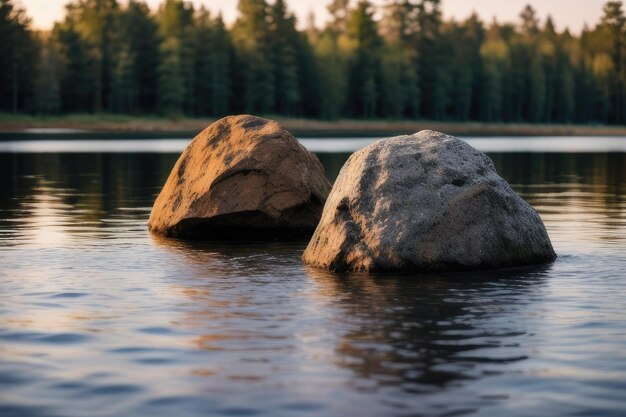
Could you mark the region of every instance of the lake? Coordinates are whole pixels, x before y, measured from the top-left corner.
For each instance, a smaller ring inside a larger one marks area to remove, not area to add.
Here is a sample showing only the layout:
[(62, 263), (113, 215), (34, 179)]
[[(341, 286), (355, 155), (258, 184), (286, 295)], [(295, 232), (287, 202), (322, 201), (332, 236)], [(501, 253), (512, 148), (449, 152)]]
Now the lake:
[[(472, 138), (467, 141), (490, 155), (502, 177), (540, 213), (559, 257), (553, 264), (513, 270), (449, 274), (333, 274), (304, 266), (299, 259), (307, 242), (217, 244), (185, 242), (152, 237), (146, 227), (151, 205), (187, 140), (144, 140), (0, 141), (0, 415), (4, 417), (99, 416), (506, 416), (626, 416), (626, 138)], [(348, 153), (372, 141), (365, 139), (305, 139), (304, 144), (318, 154), (331, 180), (335, 178)]]

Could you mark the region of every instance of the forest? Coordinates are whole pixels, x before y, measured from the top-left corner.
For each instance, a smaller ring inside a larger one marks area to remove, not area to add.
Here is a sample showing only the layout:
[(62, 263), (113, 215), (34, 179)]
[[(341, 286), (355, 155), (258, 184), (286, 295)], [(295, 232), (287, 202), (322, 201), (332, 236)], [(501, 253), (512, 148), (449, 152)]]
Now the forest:
[(239, 0), (237, 20), (228, 26), (220, 16), (181, 0), (164, 0), (156, 11), (138, 0), (75, 0), (67, 3), (65, 18), (48, 31), (34, 30), (26, 13), (12, 0), (0, 0), (0, 112), (48, 115), (71, 113), (109, 113), (195, 117), (245, 113), (326, 119), (388, 119), (540, 123), (623, 124), (626, 120), (626, 21), (620, 0), (605, 3), (601, 20), (577, 34), (556, 30), (552, 17), (542, 22), (530, 4), (520, 11), (519, 22), (481, 21), (475, 13), (462, 22), (443, 19), (440, 0), (390, 0), (377, 8), (367, 1), (331, 0), (328, 6), (331, 18), (320, 28), (312, 15), (305, 24), (299, 26), (284, 0)]

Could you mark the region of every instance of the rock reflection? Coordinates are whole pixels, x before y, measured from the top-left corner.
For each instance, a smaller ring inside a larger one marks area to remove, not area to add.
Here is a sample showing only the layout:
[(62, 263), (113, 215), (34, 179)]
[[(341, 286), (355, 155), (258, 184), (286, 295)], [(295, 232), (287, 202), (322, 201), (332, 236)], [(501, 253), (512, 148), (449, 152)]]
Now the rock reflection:
[[(281, 352), (293, 350), (291, 331), (276, 324), (297, 321), (296, 300), (289, 298), (294, 292), (293, 282), (289, 282), (292, 276), (298, 275), (302, 281), (302, 273), (299, 259), (304, 243), (253, 243), (184, 241), (153, 235), (152, 240), (159, 247), (184, 260), (171, 263), (180, 267), (175, 271), (164, 271), (174, 279), (168, 290), (184, 296), (187, 301), (185, 309), (180, 318), (170, 324), (191, 334), (190, 341), (194, 348), (220, 354), (219, 369), (211, 373), (231, 380), (260, 381), (263, 374), (271, 373), (271, 362), (280, 362)], [(261, 369), (251, 375), (251, 369)]]
[(479, 378), (487, 372), (502, 372), (501, 366), (526, 359), (527, 348), (516, 343), (516, 338), (532, 331), (522, 319), (511, 323), (510, 318), (518, 310), (540, 297), (550, 265), (516, 270), (505, 270), (480, 273), (429, 275), (394, 275), (388, 274), (366, 275), (342, 275), (307, 267), (308, 274), (318, 288), (318, 293), (338, 303), (343, 311), (340, 319), (347, 330), (336, 345), (337, 365), (353, 370), (356, 376), (352, 382), (358, 390), (375, 390), (382, 386), (400, 385), (404, 391), (419, 393), (431, 392), (465, 380)]
[[(294, 264), (294, 258), (297, 262), (307, 242), (303, 241), (281, 242), (266, 242), (236, 241), (216, 242), (173, 239), (157, 235), (151, 234), (153, 243), (173, 254), (182, 255), (187, 263), (203, 266), (225, 274), (238, 275), (245, 273), (255, 276), (260, 276), (272, 273), (276, 273), (276, 269), (282, 266), (289, 266)], [(200, 274), (206, 274), (207, 269), (200, 269)]]

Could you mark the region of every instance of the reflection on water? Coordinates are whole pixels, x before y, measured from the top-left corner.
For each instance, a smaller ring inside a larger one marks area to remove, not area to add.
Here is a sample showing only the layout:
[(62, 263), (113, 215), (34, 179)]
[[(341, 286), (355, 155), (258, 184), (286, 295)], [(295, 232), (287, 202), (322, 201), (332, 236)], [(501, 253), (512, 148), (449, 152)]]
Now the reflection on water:
[[(526, 297), (536, 297), (539, 289), (534, 287), (543, 285), (548, 266), (521, 271), (516, 271), (415, 276), (365, 275), (340, 276), (311, 268), (307, 269), (324, 295), (338, 301), (346, 316), (362, 325), (352, 326), (343, 336), (337, 347), (339, 363), (353, 369), (366, 388), (376, 388), (380, 385), (401, 385), (404, 391), (411, 393), (430, 393), (459, 381), (480, 378), (483, 364), (505, 364), (523, 360), (527, 357), (514, 338), (525, 335), (526, 329), (518, 323), (501, 323), (493, 314), (494, 308), (502, 315), (510, 315)], [(478, 350), (491, 351), (493, 355), (474, 355)]]
[[(491, 154), (501, 175), (540, 212), (560, 258), (554, 263), (543, 267), (468, 274), (414, 275), (410, 274), (340, 275), (304, 267), (299, 258), (307, 242), (216, 244), (177, 241), (149, 236), (145, 229), (150, 207), (177, 156), (170, 154), (0, 154), (0, 416), (237, 415), (295, 416), (300, 415), (346, 416), (415, 415), (625, 415), (626, 380), (626, 282), (623, 272), (626, 268), (626, 154)], [(347, 154), (321, 154), (329, 178), (335, 178)]]

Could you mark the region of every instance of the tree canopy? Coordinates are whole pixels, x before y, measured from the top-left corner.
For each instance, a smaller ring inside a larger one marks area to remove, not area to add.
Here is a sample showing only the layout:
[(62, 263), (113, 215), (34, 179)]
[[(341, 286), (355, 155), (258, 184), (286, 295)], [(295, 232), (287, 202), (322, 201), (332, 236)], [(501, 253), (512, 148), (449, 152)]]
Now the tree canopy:
[(331, 119), (346, 117), (355, 118), (423, 119), (461, 121), (555, 123), (626, 123), (626, 19), (621, 1), (609, 1), (602, 7), (603, 17), (594, 27), (585, 27), (579, 35), (557, 30), (551, 16), (542, 22), (531, 4), (521, 9), (518, 22), (482, 22), (475, 13), (463, 21), (445, 20), (442, 15), (440, 0), (388, 0), (378, 8), (366, 0), (330, 0), (328, 6), (330, 18), (324, 27), (315, 27), (313, 15), (306, 29), (300, 29), (285, 0), (239, 0), (237, 20), (228, 28), (220, 16), (181, 0), (164, 0), (156, 11), (140, 0), (69, 0), (65, 17), (46, 33), (32, 30), (29, 18), (14, 0), (0, 0), (0, 111), (42, 114), (101, 111), (134, 114), (217, 116), (242, 112)]

